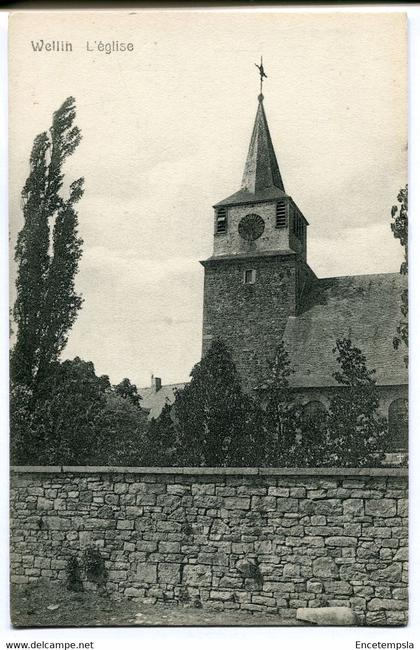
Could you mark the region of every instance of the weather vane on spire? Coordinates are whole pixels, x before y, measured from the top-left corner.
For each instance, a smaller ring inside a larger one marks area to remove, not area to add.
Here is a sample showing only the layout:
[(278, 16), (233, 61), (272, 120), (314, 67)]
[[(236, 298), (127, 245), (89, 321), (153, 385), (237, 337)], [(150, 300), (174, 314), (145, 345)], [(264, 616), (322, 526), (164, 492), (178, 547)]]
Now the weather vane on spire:
[(256, 64), (254, 65), (259, 69), (260, 79), (260, 95), (262, 95), (262, 89), (263, 79), (264, 77), (267, 78), (267, 76), (265, 73), (263, 65), (263, 59), (261, 55), (261, 60), (260, 65)]

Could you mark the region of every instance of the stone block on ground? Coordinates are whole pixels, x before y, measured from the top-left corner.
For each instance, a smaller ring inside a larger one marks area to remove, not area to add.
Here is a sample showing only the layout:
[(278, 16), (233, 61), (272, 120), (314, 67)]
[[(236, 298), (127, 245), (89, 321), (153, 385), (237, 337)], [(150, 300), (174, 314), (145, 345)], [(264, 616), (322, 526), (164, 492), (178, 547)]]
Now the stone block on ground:
[(302, 607), (297, 609), (296, 619), (322, 626), (352, 626), (357, 625), (358, 621), (356, 614), (348, 607), (331, 607), (309, 608)]

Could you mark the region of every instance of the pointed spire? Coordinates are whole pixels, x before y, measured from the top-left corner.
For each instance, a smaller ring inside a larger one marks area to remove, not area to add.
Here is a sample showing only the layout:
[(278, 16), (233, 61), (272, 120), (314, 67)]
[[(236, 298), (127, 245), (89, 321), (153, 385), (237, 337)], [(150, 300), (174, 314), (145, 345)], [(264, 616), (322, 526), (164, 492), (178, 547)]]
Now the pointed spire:
[[(264, 96), (260, 93), (258, 97), (258, 107), (242, 180), (241, 189), (213, 206), (217, 208), (222, 206), (237, 205), (261, 201), (277, 200), (286, 196), (285, 190), (273, 146), (263, 105)], [(266, 78), (261, 66), (255, 64)]]
[(264, 96), (261, 93), (258, 97), (259, 103), (252, 134), (243, 176), (241, 189), (256, 195), (272, 188), (277, 188), (284, 192), (284, 187), (273, 146), (265, 113), (263, 103)]

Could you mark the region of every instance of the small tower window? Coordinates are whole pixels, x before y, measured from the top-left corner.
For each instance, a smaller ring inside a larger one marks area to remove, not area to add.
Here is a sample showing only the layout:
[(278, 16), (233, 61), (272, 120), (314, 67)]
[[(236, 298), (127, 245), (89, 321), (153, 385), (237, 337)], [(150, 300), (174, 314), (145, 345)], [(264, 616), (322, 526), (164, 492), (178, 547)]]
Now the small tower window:
[(305, 230), (304, 221), (302, 216), (296, 209), (293, 214), (293, 232), (296, 237), (301, 241), (303, 242), (304, 240), (304, 228)]
[(252, 269), (246, 269), (244, 273), (244, 283), (247, 284), (254, 284), (256, 279), (256, 270)]
[(226, 207), (222, 207), (217, 209), (216, 220), (216, 233), (225, 233), (227, 229), (227, 209)]
[(276, 203), (276, 228), (283, 228), (287, 226), (287, 220), (286, 203), (283, 201)]

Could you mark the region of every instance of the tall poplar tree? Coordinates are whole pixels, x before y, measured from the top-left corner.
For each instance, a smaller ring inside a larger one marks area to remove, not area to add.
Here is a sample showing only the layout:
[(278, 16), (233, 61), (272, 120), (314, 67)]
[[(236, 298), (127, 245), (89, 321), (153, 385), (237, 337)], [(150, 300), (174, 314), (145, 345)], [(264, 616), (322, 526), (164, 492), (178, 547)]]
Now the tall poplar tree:
[(30, 159), (30, 171), (21, 195), (24, 220), (24, 225), (18, 236), (15, 253), (18, 270), (16, 285), (17, 295), (13, 313), (17, 332), (16, 342), (11, 357), (11, 378), (13, 382), (34, 389), (45, 376), (51, 363), (56, 361), (67, 343), (68, 335), (82, 303), (82, 297), (76, 293), (74, 281), (82, 251), (82, 241), (77, 234), (78, 220), (75, 206), (83, 194), (83, 178), (74, 179), (65, 196), (63, 166), (67, 158), (73, 154), (81, 139), (80, 129), (74, 125), (76, 113), (74, 98), (69, 97), (54, 114), (51, 128), (35, 137)]

